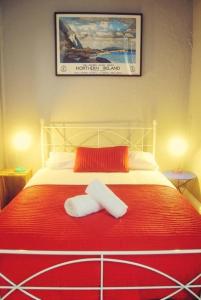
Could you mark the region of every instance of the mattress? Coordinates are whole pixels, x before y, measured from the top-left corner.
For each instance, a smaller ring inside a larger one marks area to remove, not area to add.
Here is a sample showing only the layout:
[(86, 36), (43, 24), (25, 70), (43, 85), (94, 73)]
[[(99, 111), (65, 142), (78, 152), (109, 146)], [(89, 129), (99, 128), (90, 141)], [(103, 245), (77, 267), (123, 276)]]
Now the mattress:
[(155, 184), (169, 186), (174, 188), (173, 184), (158, 170), (131, 170), (128, 172), (123, 173), (119, 172), (109, 172), (111, 173), (103, 172), (88, 172), (84, 173), (74, 172), (73, 169), (60, 169), (40, 168), (34, 175), (27, 184), (26, 187), (34, 185), (51, 184), (67, 185), (66, 184), (78, 185), (82, 184), (85, 185), (89, 184), (92, 180), (97, 179), (101, 181), (106, 184)]

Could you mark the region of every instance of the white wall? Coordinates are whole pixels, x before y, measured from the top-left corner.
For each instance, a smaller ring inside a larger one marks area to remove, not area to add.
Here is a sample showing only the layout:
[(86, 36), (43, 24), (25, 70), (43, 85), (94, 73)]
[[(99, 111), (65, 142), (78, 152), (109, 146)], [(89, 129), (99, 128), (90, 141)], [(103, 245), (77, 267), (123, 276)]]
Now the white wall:
[(194, 0), (193, 17), (193, 41), (192, 62), (191, 81), (190, 88), (189, 111), (190, 129), (191, 145), (189, 159), (188, 168), (196, 173), (201, 184), (201, 86), (200, 82), (201, 78), (201, 2), (198, 0)]
[[(80, 0), (37, 0), (33, 1), (21, 0), (2, 0), (3, 7), (5, 80), (5, 88), (6, 100), (5, 115), (7, 128), (7, 158), (9, 166), (13, 163), (12, 159), (14, 155), (10, 146), (10, 137), (17, 128), (24, 127), (32, 131), (35, 139), (35, 145), (28, 157), (23, 156), (24, 164), (38, 166), (39, 144), (39, 119), (42, 117), (47, 119), (77, 121), (112, 121), (141, 119), (150, 122), (154, 117), (158, 122), (158, 137), (157, 152), (159, 162), (163, 168), (171, 168), (175, 161), (169, 157), (166, 148), (167, 138), (176, 132), (184, 131), (186, 122), (188, 102), (191, 52), (192, 16), (192, 0), (186, 0), (123, 0), (106, 0), (98, 1), (88, 0), (84, 1)], [(55, 76), (54, 22), (53, 16), (55, 11), (78, 12), (139, 12), (143, 14), (143, 32), (142, 77), (59, 77)]]

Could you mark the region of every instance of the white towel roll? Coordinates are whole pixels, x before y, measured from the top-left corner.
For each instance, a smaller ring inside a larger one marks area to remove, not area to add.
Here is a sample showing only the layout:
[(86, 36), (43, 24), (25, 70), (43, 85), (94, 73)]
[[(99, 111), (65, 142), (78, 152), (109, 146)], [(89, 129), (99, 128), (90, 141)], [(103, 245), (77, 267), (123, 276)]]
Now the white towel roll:
[(71, 216), (76, 217), (81, 217), (97, 212), (102, 209), (101, 205), (94, 199), (89, 195), (79, 195), (74, 197), (66, 199), (64, 203), (64, 207), (66, 212)]
[(118, 218), (122, 216), (127, 212), (128, 206), (118, 197), (111, 191), (108, 187), (98, 180), (94, 180), (87, 187), (85, 192), (93, 198), (104, 208), (113, 216), (116, 218)]

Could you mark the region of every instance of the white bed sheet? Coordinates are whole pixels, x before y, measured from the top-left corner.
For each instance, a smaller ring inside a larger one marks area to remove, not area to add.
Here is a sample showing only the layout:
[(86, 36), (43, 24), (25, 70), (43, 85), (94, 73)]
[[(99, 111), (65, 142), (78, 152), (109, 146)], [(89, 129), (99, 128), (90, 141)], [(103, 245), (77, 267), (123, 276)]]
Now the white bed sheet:
[(101, 181), (106, 184), (152, 184), (169, 186), (175, 188), (171, 182), (159, 171), (150, 171), (134, 170), (124, 173), (95, 173), (97, 172), (81, 173), (75, 172), (71, 169), (56, 169), (42, 168), (37, 171), (30, 180), (25, 187), (33, 186), (34, 185), (53, 184), (66, 185), (70, 184), (75, 185), (88, 185), (92, 180), (97, 179)]

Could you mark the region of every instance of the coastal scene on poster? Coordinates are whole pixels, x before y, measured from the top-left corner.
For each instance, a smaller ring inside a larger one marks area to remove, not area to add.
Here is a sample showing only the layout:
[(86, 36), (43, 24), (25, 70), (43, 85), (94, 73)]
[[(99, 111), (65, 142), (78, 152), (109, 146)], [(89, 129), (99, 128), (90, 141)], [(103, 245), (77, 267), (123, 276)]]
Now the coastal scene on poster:
[(69, 14), (56, 14), (56, 36), (57, 58), (57, 74), (60, 75), (138, 75), (140, 72), (140, 44), (141, 40), (140, 15), (101, 15)]

